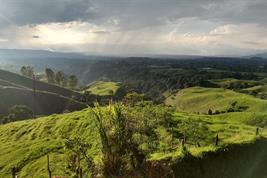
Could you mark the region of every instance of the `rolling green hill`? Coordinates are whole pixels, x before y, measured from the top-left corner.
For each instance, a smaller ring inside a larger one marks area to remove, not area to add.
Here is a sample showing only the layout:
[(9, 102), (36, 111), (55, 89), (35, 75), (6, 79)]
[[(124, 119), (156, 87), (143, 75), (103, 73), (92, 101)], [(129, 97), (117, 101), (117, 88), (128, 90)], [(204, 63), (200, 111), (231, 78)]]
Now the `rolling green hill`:
[(51, 161), (51, 169), (54, 175), (67, 175), (64, 173), (65, 163), (63, 144), (63, 136), (66, 137), (73, 135), (82, 135), (96, 144), (97, 135), (94, 133), (95, 127), (91, 124), (92, 120), (86, 118), (88, 112), (84, 111), (85, 112), (75, 112), (70, 114), (58, 115), (54, 115), (34, 120), (30, 120), (10, 123), (4, 125), (0, 125), (0, 140), (1, 144), (0, 149), (0, 177), (9, 177), (11, 168), (15, 166), (19, 169), (21, 169), (20, 173), (20, 177), (34, 177), (43, 178), (47, 177), (46, 166), (46, 154), (50, 153)]
[(244, 80), (240, 80), (232, 78), (228, 78), (224, 79), (216, 80), (211, 81), (215, 83), (218, 85), (222, 88), (231, 89), (239, 89), (237, 90), (241, 89), (253, 87), (258, 85), (262, 85), (263, 83), (263, 81)]
[(116, 91), (120, 88), (119, 83), (113, 82), (96, 81), (96, 82), (91, 83), (85, 91), (88, 91), (95, 95), (104, 96), (112, 95), (116, 93)]
[(224, 111), (225, 112), (235, 104), (235, 108), (240, 108), (240, 111), (253, 112), (266, 112), (267, 105), (267, 101), (259, 99), (249, 95), (240, 93), (225, 89), (217, 88), (212, 88), (192, 87), (194, 88), (189, 88), (181, 90), (173, 94), (166, 99), (165, 104), (175, 106), (179, 110), (188, 112), (201, 113), (207, 113), (210, 108), (214, 113), (216, 110), (220, 112)]
[[(11, 168), (16, 166), (19, 170), (19, 177), (25, 178), (28, 177), (34, 177), (43, 178), (47, 177), (46, 162), (46, 155), (50, 154), (50, 166), (53, 175), (68, 176), (66, 172), (66, 151), (63, 145), (65, 138), (68, 138), (76, 136), (86, 138), (86, 140), (94, 146), (90, 150), (90, 152), (94, 157), (96, 162), (98, 162), (101, 155), (99, 152), (100, 141), (96, 129), (93, 118), (89, 110), (84, 110), (66, 114), (54, 115), (37, 119), (10, 123), (4, 125), (0, 125), (0, 177), (9, 177)], [(255, 127), (246, 125), (240, 121), (235, 122), (231, 121), (223, 121), (219, 118), (214, 116), (198, 115), (183, 113), (176, 113), (173, 117), (173, 123), (178, 123), (173, 126), (173, 130), (177, 133), (180, 129), (181, 123), (186, 122), (189, 118), (206, 125), (203, 134), (205, 138), (201, 143), (201, 148), (196, 148), (193, 144), (192, 146), (188, 145), (187, 150), (193, 155), (198, 157), (204, 152), (216, 152), (216, 150), (234, 144), (253, 143), (255, 140)], [(150, 155), (149, 154), (148, 160), (152, 161), (168, 159), (170, 158), (175, 159), (184, 156), (180, 149), (176, 149), (170, 152), (162, 151), (160, 144), (156, 151)], [(220, 147), (213, 146), (214, 137), (216, 133), (220, 133)], [(160, 143), (166, 140), (166, 136), (160, 137)], [(261, 135), (265, 137), (267, 136), (267, 132), (262, 130)], [(154, 128), (156, 131), (161, 129), (162, 127)], [(155, 175), (158, 174), (156, 170)], [(172, 142), (175, 143), (179, 145), (177, 142)]]
[(264, 85), (258, 85), (253, 87), (242, 89), (241, 92), (252, 95), (258, 98), (267, 99), (267, 86), (266, 84)]

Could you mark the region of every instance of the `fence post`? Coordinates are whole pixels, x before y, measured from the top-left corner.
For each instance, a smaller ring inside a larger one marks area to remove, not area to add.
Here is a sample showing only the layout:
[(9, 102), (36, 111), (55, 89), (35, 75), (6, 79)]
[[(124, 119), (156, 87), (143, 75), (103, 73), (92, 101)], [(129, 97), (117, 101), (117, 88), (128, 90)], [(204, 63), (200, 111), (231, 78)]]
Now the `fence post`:
[(16, 168), (14, 166), (12, 169), (12, 178), (16, 178)]
[(259, 128), (257, 126), (256, 131), (256, 136), (260, 135), (259, 134)]
[(36, 103), (35, 105), (36, 99), (36, 78), (34, 74), (33, 75), (33, 84), (32, 88), (33, 92), (33, 118), (36, 118), (36, 106), (35, 108)]
[(49, 177), (50, 178), (52, 178), (52, 174), (50, 169), (49, 156), (47, 153), (47, 169)]
[(80, 178), (84, 177), (83, 176), (83, 172), (81, 167), (80, 170), (79, 174)]
[(186, 140), (185, 133), (182, 140), (182, 149), (185, 150), (186, 150)]
[(218, 146), (219, 141), (219, 137), (217, 133), (215, 140), (215, 146)]

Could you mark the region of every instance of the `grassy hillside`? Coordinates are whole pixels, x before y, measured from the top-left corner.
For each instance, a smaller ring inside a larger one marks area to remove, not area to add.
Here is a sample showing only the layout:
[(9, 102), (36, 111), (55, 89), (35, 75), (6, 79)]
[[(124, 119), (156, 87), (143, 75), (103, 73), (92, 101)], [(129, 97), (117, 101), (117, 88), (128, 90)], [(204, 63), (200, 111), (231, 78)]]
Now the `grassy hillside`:
[(111, 95), (115, 94), (119, 87), (120, 87), (118, 83), (114, 82), (107, 82), (101, 81), (97, 81), (92, 83), (91, 83), (86, 90), (87, 91), (88, 91), (95, 95), (104, 96)]
[(254, 96), (258, 98), (265, 99), (267, 98), (267, 91), (266, 80), (265, 78), (261, 80), (257, 81), (251, 80), (241, 80), (230, 78), (225, 78), (227, 79), (217, 80), (212, 80), (212, 82), (219, 86), (221, 88), (230, 89), (234, 90), (238, 92), (245, 93)]
[(256, 98), (252, 96), (240, 93), (225, 89), (217, 88), (210, 88), (194, 87), (190, 88), (178, 91), (178, 92), (173, 94), (166, 99), (165, 104), (175, 106), (179, 110), (188, 112), (201, 113), (207, 113), (210, 108), (213, 112), (218, 111), (222, 111), (226, 112), (230, 108), (232, 107), (233, 103), (236, 103), (234, 108), (238, 108), (243, 111), (250, 112), (266, 112), (267, 105), (267, 101)]
[(227, 79), (217, 80), (213, 80), (212, 82), (216, 83), (218, 85), (222, 88), (231, 89), (241, 89), (253, 87), (258, 85), (262, 85), (264, 83), (261, 81), (245, 80), (240, 80), (232, 78), (225, 78)]
[(267, 99), (267, 85), (259, 85), (252, 87), (243, 89), (242, 91), (241, 89), (241, 92), (249, 94), (259, 98), (266, 99)]
[[(53, 175), (68, 176), (66, 172), (66, 151), (63, 146), (65, 138), (70, 138), (76, 136), (84, 137), (87, 141), (93, 145), (89, 152), (94, 156), (96, 162), (99, 162), (100, 156), (99, 148), (100, 144), (99, 138), (96, 129), (93, 118), (89, 110), (85, 110), (76, 112), (58, 115), (53, 115), (37, 119), (10, 123), (4, 125), (0, 125), (0, 177), (6, 177), (10, 176), (10, 169), (15, 166), (20, 170), (19, 177), (39, 177), (37, 178), (47, 177), (46, 164), (46, 154), (50, 154), (50, 162)], [(181, 151), (181, 144), (177, 140), (181, 138), (180, 132), (182, 132), (182, 123), (187, 122), (189, 118), (200, 123), (205, 128), (200, 134), (204, 136), (201, 142), (201, 147), (197, 148), (193, 145), (189, 144), (187, 146), (189, 152), (193, 155), (198, 157), (204, 152), (213, 152), (222, 147), (227, 147), (227, 145), (249, 143), (254, 142), (255, 138), (255, 127), (246, 125), (240, 121), (223, 121), (219, 118), (214, 116), (198, 115), (183, 113), (176, 113), (173, 117), (173, 123), (174, 141), (169, 145), (174, 145), (175, 149), (171, 151), (163, 151), (162, 148), (170, 136), (163, 134), (165, 133), (161, 125), (153, 130), (163, 135), (159, 137), (159, 144), (157, 148), (147, 159), (151, 161), (156, 160), (160, 160), (170, 158), (176, 159), (184, 154)], [(214, 137), (218, 132), (220, 136), (220, 147), (214, 147)], [(267, 136), (266, 131), (261, 130), (261, 136)]]
[(70, 98), (65, 97), (57, 94), (43, 91), (36, 91), (35, 96), (32, 90), (28, 89), (19, 88), (13, 87), (1, 87), (0, 85), (0, 113), (4, 115), (8, 114), (8, 109), (15, 105), (24, 105), (29, 106), (33, 111), (34, 109), (35, 114), (42, 115), (46, 115), (56, 113), (61, 113), (66, 110), (72, 111), (79, 110), (80, 110), (86, 107), (86, 105)]
[[(0, 70), (0, 79), (2, 82), (5, 81), (5, 83), (9, 83), (12, 85), (14, 85), (28, 88), (32, 89), (33, 87), (33, 80), (29, 78), (23, 76), (10, 72), (2, 70)], [(35, 86), (37, 90), (49, 92), (58, 94), (59, 95), (60, 95), (71, 98), (79, 98), (82, 96), (79, 93), (59, 86), (53, 85), (39, 81), (36, 81)]]
[(14, 83), (4, 80), (0, 79), (0, 86), (10, 86), (20, 88), (28, 88), (23, 86), (21, 85), (19, 85), (15, 83)]
[(61, 113), (66, 110), (73, 111), (82, 109), (86, 107), (86, 105), (78, 101), (83, 97), (80, 93), (57, 86), (38, 81), (36, 81), (35, 85), (36, 89), (36, 93), (34, 96), (33, 87), (34, 83), (32, 79), (13, 73), (6, 71), (0, 70), (0, 98), (1, 96), (0, 105), (0, 115), (7, 115), (9, 108), (15, 105), (25, 105), (29, 107), (38, 115), (47, 115), (55, 113)]
[(15, 166), (22, 170), (20, 172), (20, 177), (39, 177), (37, 178), (47, 177), (46, 166), (46, 154), (50, 153), (51, 161), (51, 168), (54, 175), (67, 175), (64, 173), (65, 165), (65, 161), (63, 143), (63, 137), (67, 137), (77, 135), (81, 135), (87, 138), (92, 143), (97, 144), (97, 136), (94, 131), (95, 129), (91, 119), (87, 117), (88, 112), (84, 111), (85, 112), (76, 112), (69, 114), (59, 115), (55, 115), (35, 120), (30, 120), (12, 123), (0, 126), (0, 140), (1, 144), (0, 149), (0, 177), (9, 177), (11, 168)]

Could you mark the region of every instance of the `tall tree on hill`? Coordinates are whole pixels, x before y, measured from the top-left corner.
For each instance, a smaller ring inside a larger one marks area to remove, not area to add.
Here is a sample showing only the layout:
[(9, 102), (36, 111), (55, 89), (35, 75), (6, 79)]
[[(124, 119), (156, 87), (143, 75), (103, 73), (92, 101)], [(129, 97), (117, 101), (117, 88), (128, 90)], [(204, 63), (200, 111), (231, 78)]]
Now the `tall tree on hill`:
[(68, 81), (66, 77), (64, 76), (62, 83), (62, 85), (63, 87), (67, 87), (68, 83)]
[(34, 68), (30, 66), (22, 66), (21, 71), (20, 69), (20, 73), (24, 76), (31, 78), (33, 78), (34, 72)]
[(62, 85), (67, 82), (64, 81), (66, 80), (65, 75), (62, 71), (58, 71), (55, 75), (55, 80), (56, 84), (64, 86)]
[(20, 73), (24, 76), (26, 76), (26, 66), (22, 66), (20, 70)]
[(49, 68), (46, 68), (45, 71), (48, 83), (50, 83), (54, 84), (55, 82), (55, 75), (53, 70)]
[(78, 80), (76, 76), (75, 75), (71, 75), (70, 77), (69, 75), (68, 84), (69, 82), (69, 87), (72, 88), (76, 88), (78, 84)]

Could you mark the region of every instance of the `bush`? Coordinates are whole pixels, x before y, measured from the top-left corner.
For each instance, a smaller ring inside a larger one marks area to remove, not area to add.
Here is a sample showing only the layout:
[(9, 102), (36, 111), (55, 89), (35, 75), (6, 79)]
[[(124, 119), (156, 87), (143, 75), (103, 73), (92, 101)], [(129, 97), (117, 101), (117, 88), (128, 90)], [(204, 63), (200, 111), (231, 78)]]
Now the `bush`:
[(184, 140), (185, 138), (186, 143), (190, 142), (196, 146), (199, 147), (201, 142), (205, 139), (207, 134), (208, 134), (208, 130), (207, 126), (205, 122), (201, 122), (201, 120), (199, 119), (194, 119), (190, 118), (184, 121), (179, 125), (180, 129), (183, 134)]
[(33, 113), (32, 109), (27, 106), (23, 105), (16, 105), (12, 107), (8, 110), (9, 115), (8, 113), (8, 118), (11, 120), (18, 120), (29, 119), (34, 117), (34, 113)]
[[(102, 145), (101, 149), (103, 156), (103, 173), (105, 177), (114, 176), (119, 176), (130, 167), (134, 168), (135, 166), (139, 166), (145, 158), (140, 152), (138, 148), (138, 144), (135, 144), (132, 139), (134, 131), (134, 127), (131, 125), (129, 120), (123, 112), (122, 109), (122, 105), (118, 104), (112, 105), (108, 108), (101, 108), (97, 103), (96, 106), (92, 111), (95, 116), (96, 122), (96, 126), (98, 130), (101, 140)], [(129, 165), (129, 160), (132, 160), (131, 165)], [(143, 158), (139, 161), (139, 157)]]
[(114, 104), (107, 107), (100, 107), (97, 103), (92, 110), (95, 118), (96, 127), (100, 136), (103, 168), (103, 176), (109, 177), (116, 176), (123, 176), (125, 173), (138, 170), (142, 168), (146, 159), (146, 156), (154, 151), (159, 147), (163, 151), (168, 151), (172, 149), (169, 145), (172, 141), (172, 132), (168, 131), (171, 126), (171, 109), (163, 106), (162, 105), (156, 106), (151, 103), (142, 102), (132, 107), (127, 106), (120, 104)]
[(220, 111), (216, 110), (215, 113), (216, 114), (220, 114)]
[(213, 113), (211, 109), (208, 110), (208, 115), (212, 115)]

